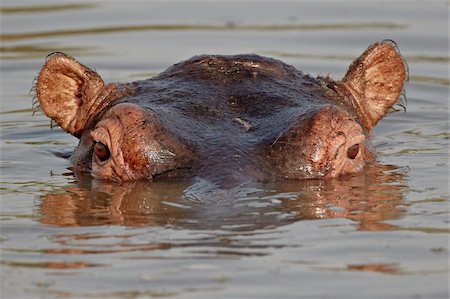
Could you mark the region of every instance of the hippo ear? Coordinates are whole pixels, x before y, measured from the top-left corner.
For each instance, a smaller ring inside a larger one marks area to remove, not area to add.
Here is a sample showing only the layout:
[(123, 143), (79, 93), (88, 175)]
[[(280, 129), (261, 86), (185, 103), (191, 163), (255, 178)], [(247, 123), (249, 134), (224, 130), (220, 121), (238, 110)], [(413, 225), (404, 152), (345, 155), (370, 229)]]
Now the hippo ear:
[(73, 58), (63, 53), (57, 52), (49, 55), (43, 67), (38, 76), (36, 88), (37, 96), (41, 107), (45, 114), (58, 124), (61, 128), (79, 138), (88, 122), (102, 102), (99, 95), (104, 86), (104, 82), (96, 72), (81, 64)]
[(393, 41), (387, 40), (372, 45), (356, 60), (351, 65), (342, 81), (353, 95), (356, 107), (362, 115), (364, 123), (369, 130), (384, 116), (390, 107), (397, 103), (402, 91), (404, 83), (407, 77), (407, 66), (399, 52), (396, 45)]

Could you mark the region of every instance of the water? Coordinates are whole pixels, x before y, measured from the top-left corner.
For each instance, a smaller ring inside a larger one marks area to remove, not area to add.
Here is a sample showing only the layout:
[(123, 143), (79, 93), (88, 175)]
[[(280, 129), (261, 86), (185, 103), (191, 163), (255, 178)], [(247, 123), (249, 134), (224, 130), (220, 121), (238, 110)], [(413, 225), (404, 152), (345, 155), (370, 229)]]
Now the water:
[[(213, 2), (75, 1), (2, 1), (1, 20), (1, 222), (1, 298), (138, 298), (159, 297), (190, 298), (448, 298), (449, 259), (449, 31), (449, 5), (445, 2), (413, 1), (391, 2)], [(98, 71), (106, 82), (139, 80), (154, 75), (174, 63), (197, 54), (257, 53), (281, 59), (308, 73), (342, 77), (351, 61), (373, 42), (388, 38), (395, 40), (409, 64), (410, 81), (406, 88), (408, 100), (407, 111), (388, 114), (374, 130), (373, 141), (378, 153), (378, 163), (367, 167), (358, 177), (264, 184), (250, 183), (230, 189), (221, 188), (206, 181), (193, 179), (153, 184), (133, 183), (117, 186), (74, 176), (67, 170), (68, 162), (64, 157), (76, 147), (77, 140), (57, 128), (50, 128), (48, 119), (40, 113), (32, 117), (30, 87), (47, 54), (54, 51), (67, 52)]]

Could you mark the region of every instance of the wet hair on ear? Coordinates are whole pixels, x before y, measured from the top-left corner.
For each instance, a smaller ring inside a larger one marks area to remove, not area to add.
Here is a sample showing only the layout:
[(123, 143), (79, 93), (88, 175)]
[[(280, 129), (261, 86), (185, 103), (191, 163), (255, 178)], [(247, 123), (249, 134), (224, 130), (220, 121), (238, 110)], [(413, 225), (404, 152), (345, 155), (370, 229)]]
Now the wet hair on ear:
[(86, 124), (96, 109), (99, 105), (99, 95), (104, 86), (104, 82), (96, 72), (78, 62), (73, 58), (61, 52), (55, 52), (48, 55), (45, 63), (37, 78), (36, 87), (31, 89), (36, 91), (36, 94), (39, 104), (33, 99), (33, 107), (37, 107), (41, 110), (66, 132), (80, 138)]
[(408, 80), (408, 66), (400, 53), (396, 43), (391, 40), (383, 40), (372, 45), (357, 59), (352, 63), (342, 81), (353, 97), (355, 101), (353, 104), (361, 115), (366, 126), (369, 130), (396, 104), (402, 107), (406, 107), (406, 97), (403, 89), (404, 85)]

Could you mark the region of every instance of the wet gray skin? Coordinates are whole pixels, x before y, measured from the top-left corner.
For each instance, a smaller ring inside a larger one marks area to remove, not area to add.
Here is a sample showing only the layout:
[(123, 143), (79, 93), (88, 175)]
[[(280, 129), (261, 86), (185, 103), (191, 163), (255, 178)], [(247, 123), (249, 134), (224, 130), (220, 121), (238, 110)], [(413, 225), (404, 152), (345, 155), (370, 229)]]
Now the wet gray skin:
[(169, 177), (197, 176), (215, 181), (262, 181), (335, 177), (359, 172), (374, 156), (370, 143), (370, 131), (376, 124), (399, 99), (407, 76), (406, 66), (393, 41), (382, 41), (371, 46), (350, 66), (343, 80), (335, 81), (328, 77), (314, 78), (278, 60), (254, 55), (219, 56), (206, 55), (194, 57), (171, 67), (154, 78), (125, 84), (119, 83), (105, 84), (97, 73), (63, 53), (54, 53), (49, 56), (38, 77), (37, 94), (42, 110), (67, 132), (79, 138), (80, 142), (71, 159), (75, 171), (89, 172), (92, 177), (120, 182), (144, 179), (151, 180)]

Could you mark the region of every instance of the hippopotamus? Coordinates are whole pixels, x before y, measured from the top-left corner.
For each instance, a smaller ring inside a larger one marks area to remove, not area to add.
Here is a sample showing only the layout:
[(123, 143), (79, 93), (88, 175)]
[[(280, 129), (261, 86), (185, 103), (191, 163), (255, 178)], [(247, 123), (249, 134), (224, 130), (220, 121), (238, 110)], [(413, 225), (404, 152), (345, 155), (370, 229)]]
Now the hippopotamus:
[(407, 76), (407, 67), (394, 41), (386, 40), (371, 45), (350, 66), (342, 80), (334, 80), (327, 76), (312, 77), (279, 60), (253, 54), (239, 55), (199, 55), (178, 63), (152, 78), (128, 83), (105, 83), (98, 73), (64, 53), (56, 52), (49, 55), (37, 78), (36, 93), (42, 111), (65, 131), (80, 139), (70, 159), (74, 171), (87, 172), (94, 178), (119, 182), (196, 176), (207, 179), (226, 179), (270, 181), (329, 178), (356, 173), (376, 158), (370, 140), (371, 131), (376, 124), (401, 97)]

